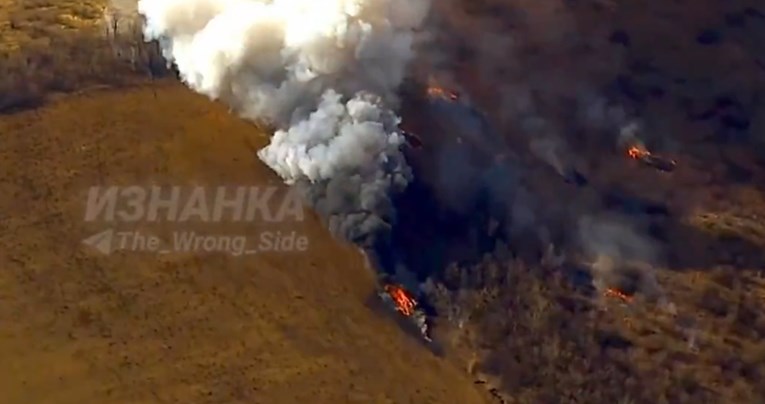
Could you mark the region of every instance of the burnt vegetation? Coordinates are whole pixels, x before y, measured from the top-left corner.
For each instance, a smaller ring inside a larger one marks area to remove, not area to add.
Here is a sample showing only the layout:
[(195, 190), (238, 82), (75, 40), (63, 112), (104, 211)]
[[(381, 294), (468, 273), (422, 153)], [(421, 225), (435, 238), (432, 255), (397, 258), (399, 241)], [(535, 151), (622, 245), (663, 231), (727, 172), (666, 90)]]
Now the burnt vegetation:
[[(442, 285), (431, 284), (430, 297), (450, 327), (458, 330), (451, 335), (457, 348), (474, 361), (470, 371), (481, 384), (486, 384), (503, 402), (565, 402), (570, 403), (641, 402), (713, 402), (725, 397), (743, 402), (757, 402), (764, 394), (758, 382), (765, 371), (763, 363), (764, 348), (756, 342), (765, 330), (765, 317), (761, 312), (762, 303), (753, 298), (720, 296), (720, 285), (711, 285), (692, 303), (695, 318), (712, 317), (706, 326), (677, 314), (669, 314), (654, 306), (621, 303), (617, 300), (586, 298), (572, 286), (562, 268), (531, 267), (519, 260), (509, 259), (502, 251), (486, 255), (480, 263), (469, 267), (453, 267), (445, 274)], [(708, 329), (710, 323), (725, 324), (721, 329)]]
[[(427, 129), (422, 126), (422, 146), (412, 149), (409, 157), (418, 175), (399, 201), (400, 222), (394, 238), (409, 267), (425, 284), (424, 293), (436, 319), (436, 334), (467, 362), (477, 383), (485, 386), (501, 402), (713, 402), (721, 400), (755, 402), (763, 397), (757, 381), (765, 371), (761, 338), (765, 330), (762, 294), (765, 284), (758, 269), (765, 265), (761, 238), (747, 238), (739, 233), (742, 220), (707, 217), (702, 223), (688, 223), (689, 212), (670, 197), (644, 196), (637, 187), (612, 181), (614, 176), (591, 175), (593, 182), (575, 188), (543, 168), (525, 167), (533, 184), (510, 181), (503, 184), (509, 189), (540, 192), (549, 187), (573, 202), (583, 197), (589, 211), (635, 223), (639, 232), (663, 247), (666, 254), (662, 266), (656, 268), (658, 283), (642, 269), (620, 261), (607, 278), (613, 295), (593, 286), (596, 274), (580, 255), (572, 231), (581, 212), (572, 209), (561, 215), (548, 215), (535, 223), (534, 229), (546, 228), (550, 234), (543, 241), (530, 229), (514, 232), (515, 218), (495, 214), (481, 178), (487, 164), (485, 158), (467, 166), (464, 180), (450, 179), (466, 184), (472, 199), (450, 200), (432, 164), (440, 156), (448, 156), (450, 166), (464, 164), (470, 157), (452, 154), (448, 131)], [(636, 171), (654, 177), (665, 174), (643, 170), (624, 156), (619, 156), (624, 172)], [(477, 148), (476, 155), (483, 156), (481, 148), (468, 140), (458, 143), (462, 149)], [(741, 208), (725, 201), (725, 210), (741, 215)], [(739, 200), (735, 201), (756, 209), (762, 202)], [(726, 175), (722, 173), (715, 183), (725, 188)], [(505, 180), (519, 172), (502, 171)], [(759, 229), (757, 220), (749, 223)]]
[[(493, 155), (477, 151), (475, 159), (444, 152), (451, 166), (464, 165), (475, 172), (462, 179), (449, 173), (452, 182), (462, 182), (463, 195), (479, 195), (482, 174), (505, 146), (521, 155), (509, 154), (504, 186), (533, 196), (524, 204), (538, 209), (534, 228), (547, 231), (543, 239), (533, 230), (512, 231), (517, 217), (498, 217), (484, 198), (460, 198), (461, 206), (443, 198), (444, 192), (426, 156), (448, 151), (449, 124), (426, 124), (412, 130), (421, 134), (423, 147), (411, 153), (417, 180), (403, 200), (400, 249), (409, 251), (408, 263), (426, 281), (425, 294), (437, 313), (436, 334), (453, 344), (455, 352), (469, 364), (468, 369), (499, 401), (531, 403), (763, 402), (765, 393), (759, 382), (765, 373), (765, 327), (765, 250), (762, 146), (762, 76), (755, 71), (760, 61), (719, 52), (727, 46), (755, 55), (763, 43), (752, 40), (742, 41), (739, 32), (722, 27), (762, 24), (754, 10), (730, 3), (731, 14), (708, 12), (689, 25), (647, 29), (656, 18), (645, 4), (620, 5), (588, 2), (567, 3), (586, 27), (597, 27), (605, 17), (617, 27), (572, 35), (602, 36), (601, 41), (572, 58), (552, 59), (573, 70), (587, 63), (586, 56), (617, 53), (622, 62), (604, 69), (594, 78), (572, 73), (567, 82), (587, 81), (608, 97), (648, 120), (663, 123), (641, 134), (648, 148), (672, 157), (671, 171), (625, 157), (613, 148), (613, 132), (604, 136), (563, 125), (569, 144), (564, 154), (576, 155), (583, 170), (576, 170), (585, 181), (570, 181), (572, 168), (563, 168), (564, 181), (542, 163), (524, 161), (525, 139), (502, 127), (505, 145), (492, 145)], [(477, 97), (476, 103), (492, 123), (501, 123), (507, 109), (497, 95), (505, 91), (517, 98), (522, 92), (509, 83), (513, 66), (547, 61), (543, 55), (571, 50), (554, 41), (534, 49), (532, 43), (508, 57), (511, 41), (500, 43), (500, 38), (525, 38), (521, 24), (510, 24), (514, 8), (503, 1), (486, 1), (463, 6), (445, 31), (463, 31), (461, 38), (445, 38), (446, 43), (498, 43), (470, 53), (454, 51), (449, 63), (438, 63)], [(647, 280), (621, 262), (608, 270), (620, 274), (598, 288), (592, 263), (582, 257), (574, 236), (578, 216), (614, 217), (635, 227), (635, 231), (657, 245), (662, 254)], [(552, 31), (555, 11), (533, 10), (528, 17), (530, 27), (543, 26)], [(736, 68), (740, 81), (726, 81), (720, 74), (726, 68), (711, 62), (698, 69), (698, 63), (717, 58)], [(564, 73), (543, 64), (540, 76), (552, 80)], [(691, 68), (673, 60), (677, 53), (699, 62)], [(535, 77), (520, 69), (520, 89)], [(466, 139), (460, 147), (480, 149), (480, 140)], [(403, 109), (422, 111), (414, 102)], [(550, 91), (544, 79), (537, 87)], [(604, 294), (603, 285), (614, 290)]]

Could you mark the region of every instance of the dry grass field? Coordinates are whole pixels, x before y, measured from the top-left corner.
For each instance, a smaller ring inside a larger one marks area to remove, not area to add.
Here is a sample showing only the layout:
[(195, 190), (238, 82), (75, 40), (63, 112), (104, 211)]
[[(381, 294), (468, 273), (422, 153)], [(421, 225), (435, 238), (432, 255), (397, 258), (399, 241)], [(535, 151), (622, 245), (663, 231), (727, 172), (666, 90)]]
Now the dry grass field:
[(106, 8), (103, 0), (70, 1), (40, 0), (17, 1), (13, 0), (3, 0), (0, 4), (0, 30), (3, 34), (2, 50), (18, 50), (22, 47), (35, 43), (47, 42), (50, 38), (65, 35), (69, 31), (74, 31), (100, 24)]
[[(265, 139), (258, 129), (229, 115), (224, 108), (190, 92), (178, 83), (170, 82), (118, 92), (95, 92), (67, 98), (44, 108), (5, 116), (0, 121), (3, 144), (0, 154), (2, 230), (0, 289), (0, 351), (4, 364), (0, 384), (0, 401), (7, 403), (163, 403), (236, 403), (353, 402), (406, 403), (482, 402), (482, 397), (465, 374), (421, 347), (417, 340), (399, 331), (392, 319), (375, 313), (364, 303), (373, 291), (373, 278), (356, 251), (333, 242), (313, 217), (289, 226), (310, 239), (308, 253), (276, 253), (243, 257), (125, 252), (103, 257), (79, 242), (105, 227), (83, 222), (87, 188), (93, 185), (164, 183), (168, 184), (265, 185), (279, 181), (253, 157), (250, 147), (261, 147)], [(257, 224), (243, 227), (214, 225), (206, 231), (255, 235), (260, 231)], [(176, 224), (170, 223), (144, 229), (157, 234)]]

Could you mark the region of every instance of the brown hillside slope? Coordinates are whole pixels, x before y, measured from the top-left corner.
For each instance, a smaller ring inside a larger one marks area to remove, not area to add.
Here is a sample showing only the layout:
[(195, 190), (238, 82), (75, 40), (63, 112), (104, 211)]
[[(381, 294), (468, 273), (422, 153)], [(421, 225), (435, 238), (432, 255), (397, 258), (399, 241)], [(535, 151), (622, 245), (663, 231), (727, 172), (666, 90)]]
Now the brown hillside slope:
[[(309, 237), (309, 252), (238, 257), (126, 252), (105, 256), (88, 249), (80, 240), (106, 227), (83, 222), (86, 189), (92, 185), (151, 184), (263, 185), (278, 179), (255, 159), (250, 148), (261, 146), (266, 139), (254, 127), (229, 115), (225, 109), (189, 92), (177, 82), (120, 92), (100, 92), (67, 98), (42, 109), (1, 117), (0, 238), (0, 355), (4, 363), (0, 377), (0, 403), (165, 403), (278, 403), (315, 402), (413, 403), (484, 402), (481, 394), (459, 370), (431, 354), (386, 317), (378, 315), (364, 304), (373, 288), (373, 279), (354, 250), (334, 243), (312, 215), (289, 227)], [(256, 225), (211, 225), (210, 231), (253, 235), (262, 230)], [(180, 224), (146, 225), (147, 232), (168, 232)]]

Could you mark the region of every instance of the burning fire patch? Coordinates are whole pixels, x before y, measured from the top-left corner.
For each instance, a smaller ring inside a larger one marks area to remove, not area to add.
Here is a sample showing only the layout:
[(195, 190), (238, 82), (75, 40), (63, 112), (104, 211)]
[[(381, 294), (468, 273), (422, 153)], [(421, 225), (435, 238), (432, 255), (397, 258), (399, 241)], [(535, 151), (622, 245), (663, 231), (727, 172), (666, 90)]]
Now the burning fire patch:
[(457, 94), (453, 92), (448, 91), (441, 87), (435, 86), (430, 86), (427, 90), (428, 97), (433, 98), (441, 98), (447, 100), (455, 101), (459, 98)]
[(403, 315), (417, 327), (422, 338), (427, 342), (432, 342), (430, 335), (429, 326), (427, 316), (423, 310), (418, 306), (418, 302), (411, 293), (399, 284), (389, 283), (384, 285), (380, 295), (383, 299), (391, 304), (397, 312)]
[(631, 303), (633, 300), (633, 296), (631, 296), (615, 288), (609, 288), (604, 292), (604, 296), (614, 298), (622, 301), (626, 303)]
[(384, 285), (384, 291), (388, 294), (394, 303), (397, 311), (408, 317), (414, 313), (417, 302), (406, 289), (399, 285), (391, 284)]
[(455, 101), (459, 99), (459, 95), (454, 91), (450, 91), (438, 84), (436, 79), (431, 76), (428, 80), (428, 86), (426, 90), (427, 97), (431, 99), (438, 98), (449, 101)]
[(650, 153), (636, 146), (633, 146), (629, 148), (627, 152), (628, 156), (634, 159), (639, 159), (644, 155), (649, 154)]
[(634, 145), (627, 149), (627, 156), (640, 162), (643, 164), (661, 171), (670, 172), (674, 170), (676, 166), (676, 162), (671, 159), (661, 157), (653, 154), (642, 146)]

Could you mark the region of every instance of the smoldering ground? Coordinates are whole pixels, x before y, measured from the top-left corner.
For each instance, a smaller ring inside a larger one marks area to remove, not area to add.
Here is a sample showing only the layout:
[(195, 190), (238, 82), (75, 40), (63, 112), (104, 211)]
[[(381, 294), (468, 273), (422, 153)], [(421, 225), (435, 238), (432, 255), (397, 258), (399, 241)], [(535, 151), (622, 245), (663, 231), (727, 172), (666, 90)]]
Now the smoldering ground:
[[(661, 249), (630, 222), (630, 218), (610, 211), (598, 200), (602, 190), (566, 183), (556, 172), (546, 169), (546, 163), (520, 158), (508, 145), (498, 140), (491, 148), (486, 148), (482, 137), (491, 131), (470, 135), (462, 131), (464, 126), (453, 121), (473, 122), (467, 116), (475, 113), (470, 105), (454, 103), (448, 115), (427, 116), (429, 130), (423, 132), (437, 134), (424, 136), (424, 148), (407, 154), (414, 170), (414, 180), (398, 200), (401, 221), (394, 230), (394, 243), (410, 269), (419, 273), (421, 281), (429, 276), (438, 274), (451, 262), (469, 264), (479, 261), (484, 254), (494, 251), (499, 244), (508, 245), (514, 254), (536, 265), (552, 250), (553, 255), (567, 254), (569, 259), (588, 263), (596, 286), (601, 290), (608, 287), (635, 288), (646, 294), (658, 295), (660, 290), (653, 274), (653, 267), (661, 264)], [(492, 125), (485, 122), (474, 130)], [(606, 268), (603, 259), (612, 264)]]
[[(621, 54), (604, 39), (591, 40), (586, 29), (579, 27), (562, 2), (549, 8), (514, 4), (471, 6), (455, 0), (435, 3), (428, 22), (431, 28), (421, 40), (413, 69), (415, 78), (404, 88), (402, 110), (405, 125), (422, 136), (424, 148), (407, 153), (415, 177), (402, 198), (401, 223), (394, 239), (412, 269), (427, 277), (452, 261), (475, 262), (499, 244), (508, 244), (515, 254), (537, 263), (549, 250), (587, 267), (598, 288), (619, 287), (656, 297), (662, 294), (653, 271), (665, 263), (661, 243), (653, 240), (642, 220), (647, 209), (635, 214), (627, 209), (641, 202), (630, 194), (614, 206), (612, 188), (598, 180), (598, 158), (621, 159), (625, 144), (642, 141), (646, 124), (635, 106), (622, 99), (611, 83), (621, 67)], [(426, 85), (438, 85), (461, 95), (459, 101), (424, 96)]]

